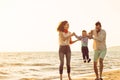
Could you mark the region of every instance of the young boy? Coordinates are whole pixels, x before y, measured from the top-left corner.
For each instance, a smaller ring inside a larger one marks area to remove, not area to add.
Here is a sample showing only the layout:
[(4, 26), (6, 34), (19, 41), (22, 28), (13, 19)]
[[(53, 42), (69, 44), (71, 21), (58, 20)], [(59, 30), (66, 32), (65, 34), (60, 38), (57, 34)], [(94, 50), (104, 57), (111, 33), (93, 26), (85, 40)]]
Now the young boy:
[(82, 31), (82, 36), (77, 36), (75, 33), (75, 37), (79, 40), (81, 40), (81, 49), (83, 57), (84, 62), (85, 64), (87, 60), (88, 64), (91, 60), (89, 57), (89, 53), (88, 44), (88, 39), (89, 39), (91, 38), (87, 35), (87, 31), (85, 30)]

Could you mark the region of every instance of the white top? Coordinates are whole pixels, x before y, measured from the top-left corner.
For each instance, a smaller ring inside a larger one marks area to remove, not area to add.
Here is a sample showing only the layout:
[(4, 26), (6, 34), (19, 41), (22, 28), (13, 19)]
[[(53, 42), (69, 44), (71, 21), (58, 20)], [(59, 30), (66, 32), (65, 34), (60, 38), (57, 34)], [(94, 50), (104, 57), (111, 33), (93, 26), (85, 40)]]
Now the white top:
[(66, 33), (64, 32), (59, 32), (59, 45), (65, 46), (63, 45), (69, 45), (70, 43), (70, 37), (67, 37), (71, 35), (71, 32)]
[(96, 33), (98, 32), (95, 30), (93, 30), (93, 34), (94, 38), (93, 37), (94, 41), (93, 46), (94, 50), (102, 50), (106, 49), (106, 34), (105, 30), (101, 29), (100, 32)]

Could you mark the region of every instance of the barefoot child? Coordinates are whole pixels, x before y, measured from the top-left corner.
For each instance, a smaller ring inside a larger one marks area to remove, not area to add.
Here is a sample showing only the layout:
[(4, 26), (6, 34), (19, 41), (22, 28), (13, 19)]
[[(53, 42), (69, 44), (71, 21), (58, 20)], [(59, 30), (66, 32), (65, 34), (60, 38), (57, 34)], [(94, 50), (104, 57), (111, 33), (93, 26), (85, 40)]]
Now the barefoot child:
[(91, 60), (89, 57), (88, 43), (89, 36), (87, 35), (87, 31), (85, 30), (82, 31), (82, 36), (77, 36), (75, 33), (75, 37), (79, 40), (81, 40), (81, 49), (84, 62), (85, 64), (87, 60), (88, 64)]

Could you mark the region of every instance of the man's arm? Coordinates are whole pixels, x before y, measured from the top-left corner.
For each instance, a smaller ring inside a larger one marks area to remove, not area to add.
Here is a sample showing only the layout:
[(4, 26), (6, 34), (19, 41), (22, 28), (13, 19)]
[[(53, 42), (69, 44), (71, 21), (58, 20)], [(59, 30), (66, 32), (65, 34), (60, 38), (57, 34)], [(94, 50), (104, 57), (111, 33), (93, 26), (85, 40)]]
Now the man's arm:
[(87, 35), (88, 39), (92, 39), (92, 36), (94, 36), (90, 33)]
[(102, 42), (103, 40), (106, 36), (106, 32), (105, 31), (101, 34), (100, 35), (100, 36), (93, 37), (93, 39), (98, 41)]

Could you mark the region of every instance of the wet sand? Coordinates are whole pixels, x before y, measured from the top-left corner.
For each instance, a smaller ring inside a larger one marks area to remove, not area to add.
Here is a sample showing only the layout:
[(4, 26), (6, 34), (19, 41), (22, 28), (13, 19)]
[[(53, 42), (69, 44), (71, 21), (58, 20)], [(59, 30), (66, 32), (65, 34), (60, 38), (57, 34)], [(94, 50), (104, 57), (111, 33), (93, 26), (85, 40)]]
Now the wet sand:
[[(115, 70), (109, 71), (103, 73), (103, 80), (119, 80), (120, 78), (120, 68), (119, 70)], [(73, 78), (71, 79), (74, 80), (95, 80), (95, 75), (91, 74), (91, 75), (86, 76), (88, 75), (79, 77)], [(34, 78), (23, 78), (21, 79), (19, 80), (40, 80), (42, 79)], [(4, 76), (0, 76), (0, 80), (3, 79), (4, 80), (5, 76), (3, 77)], [(51, 79), (44, 79), (47, 80), (53, 80)], [(67, 80), (66, 78), (65, 80)]]
[[(119, 80), (120, 78), (120, 68), (119, 70), (109, 71), (103, 73), (103, 80)], [(83, 76), (76, 78), (71, 79), (73, 80), (95, 80), (95, 75), (89, 75), (87, 76)]]

